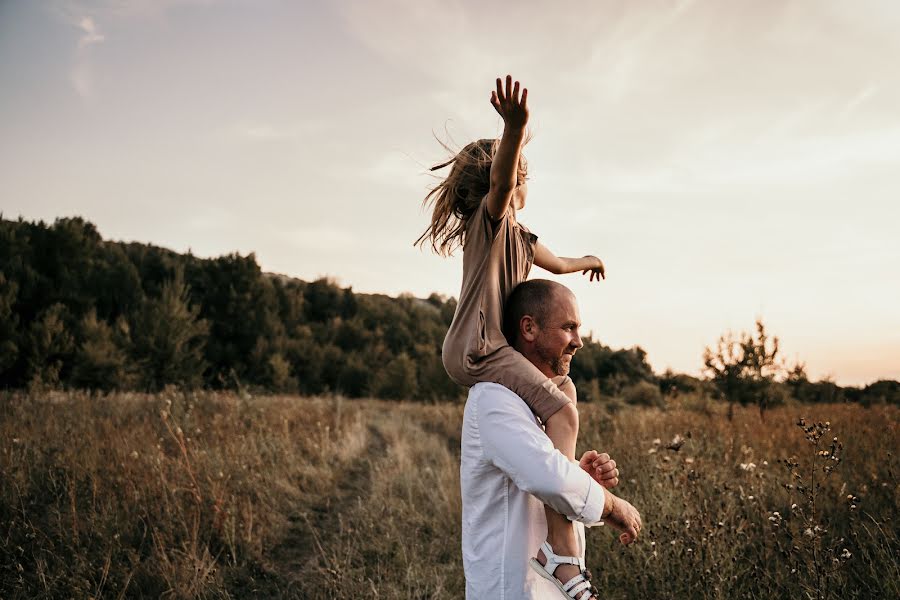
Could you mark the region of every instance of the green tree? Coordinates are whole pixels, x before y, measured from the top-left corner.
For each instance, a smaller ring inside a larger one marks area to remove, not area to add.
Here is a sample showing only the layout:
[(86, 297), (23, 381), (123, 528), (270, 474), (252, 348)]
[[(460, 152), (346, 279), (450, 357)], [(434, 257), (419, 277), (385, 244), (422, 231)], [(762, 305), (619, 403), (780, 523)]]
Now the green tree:
[(269, 388), (275, 391), (282, 392), (296, 392), (298, 384), (296, 378), (292, 376), (290, 364), (281, 353), (277, 352), (270, 355), (268, 359), (269, 373)]
[(784, 384), (790, 392), (791, 396), (797, 400), (803, 402), (813, 401), (815, 392), (814, 386), (809, 380), (807, 375), (805, 363), (798, 361), (788, 369), (785, 375)]
[(4, 273), (0, 270), (0, 382), (7, 383), (7, 372), (16, 362), (19, 352), (18, 316), (13, 309), (17, 297), (18, 287), (16, 282), (7, 280)]
[(41, 313), (38, 319), (32, 323), (28, 333), (26, 354), (27, 362), (28, 385), (32, 387), (58, 387), (63, 369), (70, 360), (74, 346), (73, 337), (66, 327), (66, 307), (57, 302)]
[(766, 409), (778, 396), (772, 388), (775, 378), (782, 368), (776, 361), (779, 348), (778, 337), (770, 338), (767, 334), (762, 320), (756, 320), (756, 335), (743, 332), (738, 340), (729, 332), (719, 338), (715, 350), (709, 347), (705, 348), (703, 357), (705, 369), (722, 397), (729, 402), (729, 418), (733, 417), (733, 403), (748, 404), (756, 404), (759, 408), (761, 419), (764, 419)]
[(209, 329), (207, 322), (199, 318), (199, 308), (191, 305), (189, 287), (184, 283), (182, 270), (177, 270), (174, 278), (162, 284), (160, 297), (146, 300), (134, 320), (132, 331), (132, 350), (140, 370), (142, 387), (151, 390), (158, 390), (168, 384), (175, 384), (186, 387), (194, 387), (201, 384), (204, 367), (204, 347)]
[(401, 353), (386, 364), (384, 369), (378, 372), (375, 378), (375, 396), (390, 399), (411, 399), (415, 395), (417, 386), (416, 367), (412, 359), (405, 353)]
[(71, 382), (77, 387), (103, 390), (128, 389), (134, 384), (128, 372), (129, 361), (127, 351), (127, 324), (121, 316), (115, 329), (104, 321), (97, 318), (96, 312), (92, 310), (81, 320), (81, 342), (75, 353)]

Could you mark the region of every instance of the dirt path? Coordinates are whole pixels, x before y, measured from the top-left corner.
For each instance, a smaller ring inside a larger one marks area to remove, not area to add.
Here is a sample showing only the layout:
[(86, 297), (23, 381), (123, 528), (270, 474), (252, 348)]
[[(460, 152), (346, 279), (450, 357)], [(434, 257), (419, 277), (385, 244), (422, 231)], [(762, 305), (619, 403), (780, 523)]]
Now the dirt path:
[(329, 568), (321, 560), (333, 539), (340, 534), (342, 517), (357, 506), (360, 500), (365, 501), (371, 489), (371, 473), (373, 464), (384, 457), (387, 443), (376, 423), (367, 424), (365, 450), (360, 453), (362, 460), (351, 460), (335, 471), (342, 475), (335, 480), (331, 489), (316, 502), (305, 507), (304, 511), (290, 516), (286, 532), (280, 542), (267, 553), (267, 566), (271, 573), (288, 588), (278, 590), (283, 597), (311, 598), (317, 596), (314, 590), (306, 590), (304, 583), (310, 580), (309, 574)]

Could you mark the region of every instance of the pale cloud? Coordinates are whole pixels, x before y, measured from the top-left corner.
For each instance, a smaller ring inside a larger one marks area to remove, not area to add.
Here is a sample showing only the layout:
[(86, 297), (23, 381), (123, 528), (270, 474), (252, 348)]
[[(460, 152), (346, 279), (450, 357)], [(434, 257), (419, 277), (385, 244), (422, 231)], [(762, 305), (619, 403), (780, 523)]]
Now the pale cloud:
[(857, 93), (852, 96), (838, 113), (836, 119), (842, 121), (854, 113), (864, 104), (876, 95), (882, 88), (882, 84), (870, 83), (865, 86)]
[(84, 100), (90, 100), (94, 95), (94, 85), (95, 81), (93, 64), (90, 59), (91, 47), (99, 45), (106, 41), (106, 36), (101, 32), (96, 20), (88, 9), (79, 7), (76, 3), (57, 2), (49, 5), (50, 11), (58, 18), (66, 22), (78, 32), (79, 36), (76, 46), (73, 63), (68, 74), (69, 81), (77, 94)]
[(400, 185), (418, 190), (422, 189), (425, 178), (430, 172), (430, 166), (413, 157), (407, 153), (398, 150), (384, 154), (361, 169), (361, 175), (374, 181), (385, 184), (394, 185)]
[(685, 161), (684, 166), (695, 173), (700, 183), (740, 186), (753, 185), (781, 185), (818, 183), (860, 174), (860, 170), (871, 165), (898, 164), (900, 155), (900, 125), (888, 128), (837, 135), (822, 134), (802, 137), (780, 136), (768, 139), (767, 143), (727, 148), (704, 148), (694, 160)]
[(168, 11), (181, 5), (210, 6), (217, 0), (104, 0), (87, 2), (80, 0), (53, 0), (46, 5), (46, 10), (57, 18), (73, 26), (80, 33), (73, 63), (68, 75), (69, 80), (75, 91), (83, 100), (91, 100), (95, 94), (95, 70), (90, 55), (91, 47), (99, 45), (106, 41), (106, 35), (100, 31), (99, 22), (109, 23), (117, 19), (129, 19), (142, 18), (159, 19), (164, 17)]
[(226, 134), (245, 140), (260, 142), (281, 141), (298, 141), (309, 140), (311, 136), (319, 135), (334, 128), (334, 120), (323, 115), (319, 118), (278, 123), (261, 120), (254, 120), (250, 119), (237, 122), (225, 130)]
[(350, 230), (322, 224), (322, 225), (310, 226), (281, 231), (277, 235), (279, 240), (293, 247), (305, 250), (321, 252), (323, 248), (340, 248), (344, 250), (358, 247), (358, 238)]
[(83, 34), (78, 43), (79, 50), (94, 44), (100, 43), (105, 40), (105, 36), (99, 32), (95, 23), (92, 17), (86, 16), (81, 18), (78, 24), (79, 28), (82, 30)]
[(105, 21), (120, 19), (127, 19), (146, 18), (153, 19), (162, 18), (173, 9), (183, 6), (194, 6), (207, 7), (216, 4), (217, 0), (54, 0), (48, 4), (51, 11), (67, 20), (71, 20), (73, 15), (91, 15), (95, 18)]
[(69, 80), (77, 94), (84, 100), (88, 100), (92, 98), (94, 94), (94, 81), (93, 68), (90, 62), (86, 60), (78, 60), (69, 71)]
[(277, 140), (289, 140), (297, 138), (296, 132), (266, 124), (257, 124), (255, 125), (245, 125), (237, 127), (237, 133), (242, 137), (252, 140), (260, 140), (264, 141)]

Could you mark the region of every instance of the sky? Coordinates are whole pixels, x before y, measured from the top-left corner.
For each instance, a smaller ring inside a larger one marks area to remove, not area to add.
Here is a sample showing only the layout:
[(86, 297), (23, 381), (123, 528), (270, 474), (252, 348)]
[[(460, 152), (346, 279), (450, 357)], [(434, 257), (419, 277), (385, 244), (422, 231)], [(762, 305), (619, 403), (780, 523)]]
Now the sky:
[(761, 317), (789, 362), (805, 361), (809, 375), (852, 386), (900, 376), (900, 68), (900, 3), (892, 1), (645, 1), (495, 2), (436, 0), (220, 0), (3, 0), (0, 6), (0, 210), (5, 218), (45, 219), (79, 215), (94, 223), (106, 239), (145, 242), (204, 257), (253, 252), (264, 270), (309, 280), (327, 276), (359, 292), (459, 295), (461, 257), (446, 259), (412, 247), (429, 220), (420, 203), (434, 181), (427, 168), (447, 158), (440, 141), (457, 148), (474, 139), (501, 135), (502, 123), (488, 102), (496, 77), (510, 73), (528, 88), (533, 138), (524, 150), (530, 169), (528, 206), (518, 217), (560, 256), (598, 255), (606, 264), (607, 280), (596, 284), (579, 275), (553, 276), (534, 268), (531, 276), (555, 279), (574, 289), (586, 332), (613, 348), (641, 346), (654, 369), (700, 374), (703, 350), (727, 331), (750, 331)]

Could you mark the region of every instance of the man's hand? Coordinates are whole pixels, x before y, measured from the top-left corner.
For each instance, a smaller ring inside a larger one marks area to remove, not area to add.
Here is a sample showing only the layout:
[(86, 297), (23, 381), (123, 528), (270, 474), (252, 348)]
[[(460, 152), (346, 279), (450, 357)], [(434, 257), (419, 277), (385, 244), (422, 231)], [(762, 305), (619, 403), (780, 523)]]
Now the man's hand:
[(579, 465), (598, 483), (606, 489), (612, 488), (618, 485), (619, 479), (619, 471), (616, 466), (616, 462), (610, 458), (608, 454), (604, 453), (600, 454), (595, 450), (591, 450), (584, 453), (579, 461)]
[(640, 513), (628, 502), (615, 496), (606, 490), (606, 506), (603, 517), (606, 523), (618, 530), (622, 532), (619, 538), (621, 543), (625, 545), (631, 544), (637, 539), (642, 527), (642, 523)]

